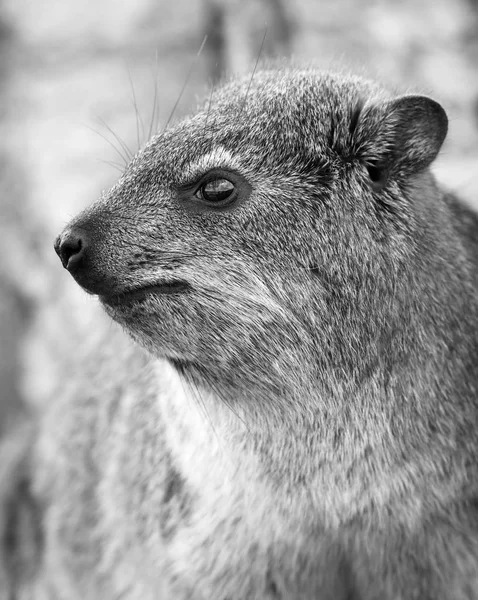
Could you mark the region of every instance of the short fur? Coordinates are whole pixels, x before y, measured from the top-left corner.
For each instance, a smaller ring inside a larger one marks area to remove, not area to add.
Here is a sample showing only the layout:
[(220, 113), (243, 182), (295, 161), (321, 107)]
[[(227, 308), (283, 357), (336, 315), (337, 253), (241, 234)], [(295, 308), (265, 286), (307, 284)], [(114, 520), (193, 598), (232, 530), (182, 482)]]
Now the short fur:
[[(65, 599), (167, 599), (478, 600), (477, 360), (478, 356), (477, 217), (438, 185), (428, 169), (446, 136), (447, 118), (439, 104), (421, 96), (394, 97), (375, 84), (353, 76), (284, 69), (259, 71), (253, 78), (234, 80), (214, 92), (210, 105), (152, 140), (139, 152), (114, 188), (72, 222), (57, 243), (58, 250), (72, 232), (88, 244), (81, 263), (72, 273), (86, 290), (99, 295), (106, 310), (139, 344), (135, 347), (119, 332), (109, 330), (88, 361), (79, 361), (78, 375), (47, 414), (38, 446), (35, 491), (44, 509), (44, 554), (36, 588)], [(212, 172), (233, 179), (238, 201), (222, 209), (207, 206), (195, 195), (203, 177)], [(130, 294), (132, 289), (178, 279), (186, 287), (171, 293)]]

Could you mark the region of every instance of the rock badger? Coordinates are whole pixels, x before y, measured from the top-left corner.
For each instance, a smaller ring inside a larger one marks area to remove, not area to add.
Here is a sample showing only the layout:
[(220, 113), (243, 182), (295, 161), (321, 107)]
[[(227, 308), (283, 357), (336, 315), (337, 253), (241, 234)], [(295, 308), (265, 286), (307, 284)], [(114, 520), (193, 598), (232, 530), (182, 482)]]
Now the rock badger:
[(447, 117), (440, 104), (422, 95), (393, 96), (374, 83), (353, 76), (283, 68), (232, 81), (215, 91), (200, 112), (152, 138), (134, 158), (117, 184), (67, 226), (54, 245), (63, 265), (87, 292), (97, 295), (107, 314), (135, 340), (107, 326), (90, 358), (78, 361), (76, 377), (60, 392), (44, 422), (36, 449), (33, 487), (43, 511), (44, 548), (34, 585), (59, 598), (181, 599), (454, 600), (478, 599), (478, 436), (477, 217), (436, 182), (429, 169), (447, 134)]

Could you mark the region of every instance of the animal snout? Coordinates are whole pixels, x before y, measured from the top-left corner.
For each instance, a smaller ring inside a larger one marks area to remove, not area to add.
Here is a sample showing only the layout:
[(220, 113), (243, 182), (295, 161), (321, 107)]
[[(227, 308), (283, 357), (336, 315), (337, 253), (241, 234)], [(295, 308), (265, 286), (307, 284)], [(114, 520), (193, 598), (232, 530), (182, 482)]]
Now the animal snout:
[(107, 266), (102, 257), (104, 253), (104, 242), (100, 240), (91, 227), (80, 227), (75, 224), (67, 227), (55, 240), (54, 248), (60, 259), (64, 268), (68, 270), (79, 285), (89, 293), (98, 295), (109, 293), (116, 285), (114, 274)]
[(85, 231), (73, 228), (65, 231), (57, 237), (54, 244), (54, 248), (60, 259), (64, 268), (68, 270), (73, 275), (83, 266), (88, 244), (88, 239)]

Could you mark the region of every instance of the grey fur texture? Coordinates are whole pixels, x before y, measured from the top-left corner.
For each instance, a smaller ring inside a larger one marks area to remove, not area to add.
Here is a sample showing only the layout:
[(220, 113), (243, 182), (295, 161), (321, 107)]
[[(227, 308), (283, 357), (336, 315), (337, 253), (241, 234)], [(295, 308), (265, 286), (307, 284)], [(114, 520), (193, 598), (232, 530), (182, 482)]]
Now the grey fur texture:
[[(447, 117), (436, 101), (420, 96), (393, 97), (378, 85), (353, 76), (283, 68), (226, 83), (198, 113), (150, 140), (115, 186), (67, 227), (81, 237), (87, 249), (74, 276), (87, 291), (98, 295), (107, 313), (136, 340), (135, 346), (119, 331), (108, 330), (45, 417), (35, 456), (37, 477), (33, 485), (44, 512), (44, 549), (41, 569), (32, 593), (34, 598), (221, 600), (261, 599), (374, 600), (478, 600), (477, 360), (478, 356), (477, 217), (437, 185), (429, 169), (446, 135)], [(208, 204), (198, 194), (206, 181), (225, 178), (234, 184), (234, 202), (223, 206)]]

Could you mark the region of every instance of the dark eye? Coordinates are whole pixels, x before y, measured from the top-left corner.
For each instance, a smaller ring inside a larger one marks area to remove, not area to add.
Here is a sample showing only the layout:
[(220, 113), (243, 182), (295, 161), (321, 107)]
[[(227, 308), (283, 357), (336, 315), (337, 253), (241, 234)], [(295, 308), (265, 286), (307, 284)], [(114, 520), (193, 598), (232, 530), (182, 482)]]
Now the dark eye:
[(235, 185), (227, 179), (223, 178), (216, 178), (218, 179), (213, 179), (201, 185), (195, 195), (200, 199), (212, 203), (223, 203), (229, 199), (231, 199), (235, 191)]
[(177, 188), (178, 199), (182, 208), (195, 213), (228, 212), (234, 210), (250, 197), (252, 190), (252, 186), (244, 176), (236, 171), (217, 168), (213, 168), (196, 179)]

